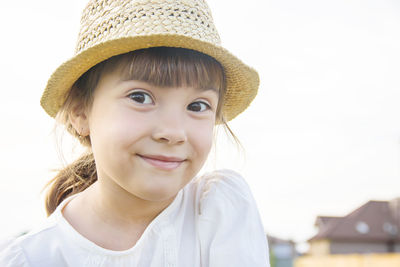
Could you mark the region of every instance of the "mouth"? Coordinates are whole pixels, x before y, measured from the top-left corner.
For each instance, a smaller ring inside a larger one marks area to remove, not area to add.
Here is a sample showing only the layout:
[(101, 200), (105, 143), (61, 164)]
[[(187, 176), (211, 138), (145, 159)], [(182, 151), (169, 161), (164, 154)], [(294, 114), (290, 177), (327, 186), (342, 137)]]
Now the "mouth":
[(182, 163), (186, 161), (186, 159), (175, 157), (171, 157), (160, 155), (145, 155), (137, 154), (139, 157), (152, 166), (162, 170), (173, 170), (178, 168)]

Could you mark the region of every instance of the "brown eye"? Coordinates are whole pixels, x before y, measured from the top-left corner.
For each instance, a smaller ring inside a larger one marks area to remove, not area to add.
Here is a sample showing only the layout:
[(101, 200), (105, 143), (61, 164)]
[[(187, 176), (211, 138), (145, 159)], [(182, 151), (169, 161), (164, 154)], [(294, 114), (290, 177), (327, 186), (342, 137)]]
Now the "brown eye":
[(153, 102), (153, 101), (150, 95), (146, 93), (141, 91), (136, 91), (138, 92), (134, 92), (128, 95), (129, 98), (138, 103), (143, 104), (152, 104)]
[(197, 101), (188, 105), (187, 109), (191, 111), (198, 112), (202, 112), (207, 110), (211, 108), (210, 107), (207, 103), (201, 101)]

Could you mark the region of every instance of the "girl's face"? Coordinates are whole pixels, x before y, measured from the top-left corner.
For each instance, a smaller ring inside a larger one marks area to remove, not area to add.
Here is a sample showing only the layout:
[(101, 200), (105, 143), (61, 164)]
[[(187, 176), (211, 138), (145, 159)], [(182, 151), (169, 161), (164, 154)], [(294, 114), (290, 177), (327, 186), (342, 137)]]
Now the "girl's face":
[(218, 100), (218, 92), (214, 89), (201, 89), (188, 87), (170, 88), (159, 88), (148, 83), (132, 80), (123, 80), (119, 72), (115, 71), (102, 77), (95, 91), (93, 103), (86, 115), (86, 126), (90, 136), (92, 149), (96, 163), (99, 182), (105, 183), (124, 190), (131, 194), (144, 200), (161, 201), (174, 197), (198, 172), (203, 165), (211, 148)]

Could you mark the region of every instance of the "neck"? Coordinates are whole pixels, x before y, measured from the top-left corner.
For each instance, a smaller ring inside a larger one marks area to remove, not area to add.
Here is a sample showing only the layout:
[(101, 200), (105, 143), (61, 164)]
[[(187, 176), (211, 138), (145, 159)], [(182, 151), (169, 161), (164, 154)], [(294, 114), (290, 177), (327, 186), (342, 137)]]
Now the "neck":
[(128, 227), (134, 225), (147, 225), (173, 201), (173, 198), (165, 201), (148, 201), (135, 196), (118, 186), (114, 186), (109, 184), (106, 184), (100, 180), (95, 183), (89, 188), (86, 190), (87, 192), (86, 196), (88, 205), (91, 209), (95, 216), (104, 222), (111, 225), (117, 225), (121, 227)]
[(100, 180), (89, 187), (83, 192), (69, 203), (62, 212), (64, 217), (75, 229), (79, 233), (96, 244), (104, 248), (114, 250), (125, 250), (132, 247), (140, 238), (151, 221), (167, 207), (173, 200), (173, 198), (166, 201), (147, 201), (134, 196), (120, 187), (115, 185), (102, 184)]

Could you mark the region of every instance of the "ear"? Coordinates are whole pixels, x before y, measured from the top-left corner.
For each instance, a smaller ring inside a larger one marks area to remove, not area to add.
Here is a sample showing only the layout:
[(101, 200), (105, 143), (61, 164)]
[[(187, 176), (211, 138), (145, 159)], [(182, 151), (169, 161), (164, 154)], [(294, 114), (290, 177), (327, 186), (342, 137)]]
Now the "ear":
[(80, 136), (84, 137), (89, 135), (90, 134), (88, 117), (87, 114), (86, 110), (78, 105), (77, 105), (70, 111), (69, 116), (70, 121), (75, 130)]

